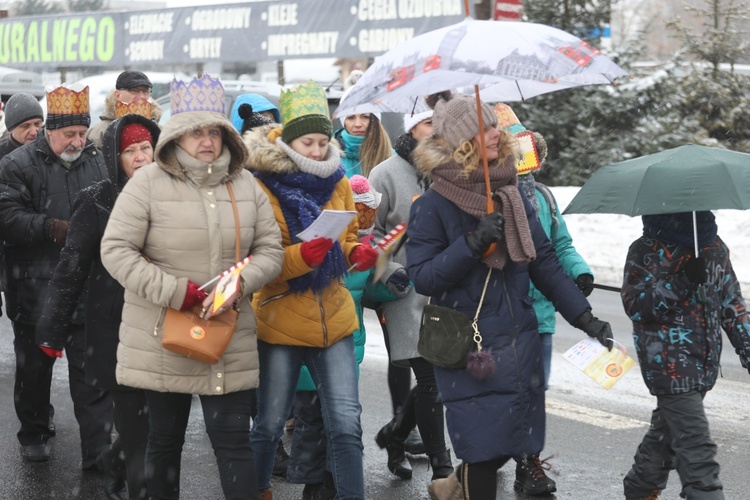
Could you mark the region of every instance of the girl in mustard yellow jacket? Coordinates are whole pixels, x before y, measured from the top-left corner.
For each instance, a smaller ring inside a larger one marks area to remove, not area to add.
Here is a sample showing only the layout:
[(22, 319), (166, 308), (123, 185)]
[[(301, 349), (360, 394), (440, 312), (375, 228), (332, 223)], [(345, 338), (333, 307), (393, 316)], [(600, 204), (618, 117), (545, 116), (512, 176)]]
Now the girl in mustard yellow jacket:
[(260, 363), (260, 384), (258, 390), (258, 414), (254, 424), (251, 441), (261, 498), (270, 498), (270, 479), (276, 449), (292, 404), (302, 363), (308, 367), (318, 390), (325, 422), (330, 424), (326, 429), (329, 454), (328, 463), (339, 498), (364, 499), (360, 413), (353, 336), (359, 325), (353, 300), (342, 279), (351, 265), (362, 272), (374, 266), (378, 253), (373, 248), (357, 243), (357, 223), (356, 218), (336, 240), (319, 238), (304, 242), (296, 236), (314, 221), (324, 209), (355, 211), (351, 189), (342, 167), (338, 148), (330, 142), (332, 130), (324, 91), (312, 81), (282, 94), (280, 103), (283, 127), (271, 125), (255, 129), (244, 136), (250, 155), (247, 165), (255, 174), (269, 198), (282, 234), (282, 242), (285, 252), (281, 274), (257, 293), (254, 299), (257, 314)]

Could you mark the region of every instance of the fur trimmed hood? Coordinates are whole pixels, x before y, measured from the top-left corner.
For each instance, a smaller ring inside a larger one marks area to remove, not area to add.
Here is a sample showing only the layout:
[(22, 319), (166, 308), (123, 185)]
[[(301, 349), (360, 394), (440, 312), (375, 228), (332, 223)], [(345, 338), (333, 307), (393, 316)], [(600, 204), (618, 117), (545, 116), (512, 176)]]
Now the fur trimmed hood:
[[(271, 124), (254, 128), (248, 131), (243, 135), (242, 139), (248, 151), (248, 157), (245, 167), (252, 172), (276, 174), (284, 174), (298, 172), (300, 170), (296, 163), (289, 157), (285, 151), (268, 137), (269, 133), (273, 130), (283, 127), (278, 124)], [(329, 148), (334, 148), (340, 152), (338, 143), (334, 138), (329, 143)]]
[[(115, 120), (115, 105), (116, 101), (115, 96), (115, 90), (111, 90), (105, 99), (104, 110), (100, 116), (100, 120)], [(155, 102), (151, 97), (149, 100), (152, 110), (152, 119), (157, 123), (160, 121), (163, 111), (159, 104)]]
[(182, 180), (187, 180), (187, 176), (178, 162), (175, 151), (176, 140), (185, 133), (200, 127), (217, 126), (223, 129), (223, 146), (229, 149), (231, 157), (227, 175), (229, 180), (235, 177), (244, 169), (248, 153), (240, 136), (227, 117), (222, 113), (203, 111), (185, 112), (171, 116), (162, 129), (154, 154), (154, 161), (165, 171)]

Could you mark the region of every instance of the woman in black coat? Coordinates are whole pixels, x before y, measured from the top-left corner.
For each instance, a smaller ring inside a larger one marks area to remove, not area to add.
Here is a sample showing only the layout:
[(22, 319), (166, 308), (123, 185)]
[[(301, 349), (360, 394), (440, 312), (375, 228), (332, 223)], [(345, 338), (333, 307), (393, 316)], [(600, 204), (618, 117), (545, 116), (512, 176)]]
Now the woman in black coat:
[[(70, 324), (80, 313), (85, 316), (86, 351), (85, 374), (89, 382), (111, 393), (115, 404), (115, 425), (119, 436), (109, 449), (104, 450), (98, 460), (98, 466), (109, 476), (106, 485), (108, 498), (122, 498), (117, 494), (125, 488), (123, 478), (127, 478), (128, 493), (131, 499), (147, 498), (144, 461), (148, 429), (148, 414), (143, 391), (119, 385), (115, 378), (116, 354), (120, 322), (123, 305), (124, 289), (103, 267), (100, 256), (100, 242), (116, 199), (127, 181), (139, 168), (153, 162), (153, 149), (161, 130), (153, 120), (134, 114), (128, 114), (116, 120), (107, 128), (103, 137), (103, 152), (109, 177), (81, 191), (74, 204), (67, 240), (50, 284), (49, 292), (40, 325), (48, 325), (36, 331), (47, 336), (37, 336), (37, 342), (46, 348), (62, 350)], [(86, 294), (83, 311), (76, 307), (82, 294)], [(124, 452), (125, 460), (120, 459), (120, 451)]]

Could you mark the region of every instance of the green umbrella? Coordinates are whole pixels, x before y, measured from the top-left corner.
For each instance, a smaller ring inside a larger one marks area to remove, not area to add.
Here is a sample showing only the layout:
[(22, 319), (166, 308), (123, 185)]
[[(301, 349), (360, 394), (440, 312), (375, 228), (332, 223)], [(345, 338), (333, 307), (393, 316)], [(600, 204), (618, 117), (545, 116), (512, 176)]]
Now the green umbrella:
[(583, 186), (563, 213), (607, 213), (634, 216), (725, 209), (750, 209), (750, 154), (689, 144), (657, 153), (608, 165), (596, 171)]
[(582, 187), (563, 213), (605, 213), (635, 216), (727, 209), (745, 210), (750, 208), (750, 154), (689, 144), (654, 154), (608, 165), (596, 171)]

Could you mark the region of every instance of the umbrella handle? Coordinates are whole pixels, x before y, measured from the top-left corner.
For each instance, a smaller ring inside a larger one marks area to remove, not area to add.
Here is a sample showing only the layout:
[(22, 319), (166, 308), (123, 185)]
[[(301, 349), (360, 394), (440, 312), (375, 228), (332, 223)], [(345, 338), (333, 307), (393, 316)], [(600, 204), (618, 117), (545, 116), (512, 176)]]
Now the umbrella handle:
[[(484, 132), (484, 126), (481, 107), (481, 102), (479, 94), (479, 88), (477, 84), (474, 85), (479, 130), (480, 144), (485, 185), (486, 197), (486, 211), (488, 215), (494, 212), (494, 203), (492, 199), (492, 194), (490, 185), (489, 172)], [(485, 258), (492, 254), (496, 248), (496, 244), (492, 243), (483, 254), (484, 259)]]

